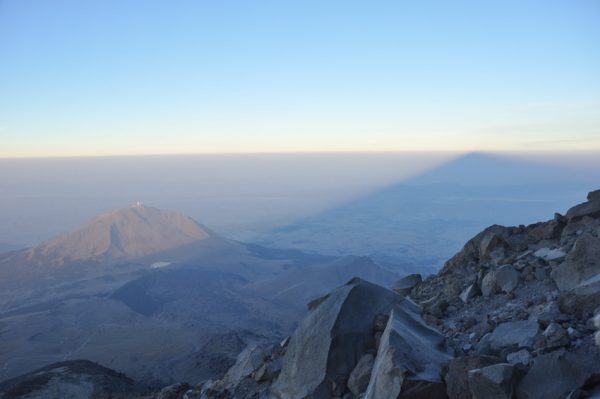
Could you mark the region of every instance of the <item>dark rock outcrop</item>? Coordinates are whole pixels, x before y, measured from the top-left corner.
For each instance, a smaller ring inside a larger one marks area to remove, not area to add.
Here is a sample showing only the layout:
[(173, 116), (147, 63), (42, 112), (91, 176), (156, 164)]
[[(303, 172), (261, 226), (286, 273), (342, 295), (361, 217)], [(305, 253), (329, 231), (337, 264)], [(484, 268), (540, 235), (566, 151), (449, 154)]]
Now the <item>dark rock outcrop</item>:
[[(379, 314), (392, 314), (381, 337), (369, 388), (378, 386), (378, 382), (386, 378), (390, 370), (382, 366), (382, 357), (394, 358), (393, 368), (398, 365), (401, 379), (397, 385), (400, 390), (404, 374), (408, 372), (415, 381), (441, 380), (439, 369), (443, 360), (450, 357), (444, 354), (444, 339), (421, 319), (419, 307), (395, 293), (376, 285), (360, 280), (355, 280), (335, 290), (306, 317), (292, 337), (283, 360), (282, 371), (272, 388), (272, 394), (279, 398), (303, 398), (308, 395), (314, 398), (328, 398), (344, 392), (349, 375), (367, 350), (375, 350), (374, 343), (369, 339), (373, 332), (373, 323)], [(371, 393), (367, 389), (367, 397), (381, 397)]]
[(126, 399), (142, 394), (141, 390), (134, 381), (125, 375), (116, 371), (86, 360), (73, 360), (52, 364), (19, 377), (0, 383), (0, 397), (4, 399), (23, 398), (35, 399), (54, 398)]

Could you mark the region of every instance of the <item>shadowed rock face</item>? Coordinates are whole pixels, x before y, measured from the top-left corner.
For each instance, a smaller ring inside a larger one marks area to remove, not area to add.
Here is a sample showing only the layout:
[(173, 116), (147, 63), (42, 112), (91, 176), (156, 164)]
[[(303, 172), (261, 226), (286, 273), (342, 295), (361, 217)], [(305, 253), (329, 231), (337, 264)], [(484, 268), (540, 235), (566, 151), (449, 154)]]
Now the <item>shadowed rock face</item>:
[[(414, 303), (387, 289), (361, 280), (355, 280), (335, 290), (307, 316), (291, 338), (284, 358), (282, 371), (272, 390), (274, 396), (280, 398), (303, 398), (308, 395), (314, 398), (329, 398), (343, 392), (347, 379), (365, 352), (375, 350), (375, 343), (370, 342), (374, 329), (373, 322), (379, 314), (388, 315), (393, 312), (381, 341), (380, 351), (377, 355), (372, 382), (375, 377), (381, 382), (389, 370), (377, 366), (387, 361), (380, 358), (391, 354), (394, 360), (393, 367), (397, 367), (401, 374), (407, 373), (414, 381), (441, 381), (440, 372), (441, 363), (449, 358), (442, 337), (424, 323), (420, 316), (420, 309)], [(371, 395), (372, 399), (383, 396)]]

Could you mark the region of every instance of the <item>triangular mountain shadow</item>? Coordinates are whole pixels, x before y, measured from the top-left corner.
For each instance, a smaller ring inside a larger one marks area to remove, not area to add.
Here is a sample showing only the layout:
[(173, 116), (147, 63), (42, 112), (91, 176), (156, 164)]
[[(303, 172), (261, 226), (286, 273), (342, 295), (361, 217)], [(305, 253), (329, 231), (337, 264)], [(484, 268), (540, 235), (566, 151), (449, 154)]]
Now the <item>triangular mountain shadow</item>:
[(516, 157), (473, 153), (462, 156), (429, 171), (397, 183), (314, 216), (280, 228), (262, 237), (258, 242), (266, 246), (286, 247), (334, 255), (369, 255), (381, 263), (396, 264), (395, 270), (406, 272), (417, 270), (433, 271), (460, 248), (463, 243), (479, 231), (492, 224), (512, 225), (550, 219), (556, 210), (564, 211), (600, 181), (592, 183), (594, 176), (536, 159), (532, 161)]
[(591, 174), (587, 176), (581, 173), (574, 173), (576, 168), (552, 164), (549, 160), (534, 159), (526, 159), (522, 156), (494, 154), (478, 152), (474, 152), (460, 156), (431, 170), (422, 173), (403, 181), (397, 182), (397, 184), (422, 184), (451, 183), (467, 185), (511, 185), (537, 183), (546, 183), (560, 181), (571, 182), (576, 181), (597, 180)]

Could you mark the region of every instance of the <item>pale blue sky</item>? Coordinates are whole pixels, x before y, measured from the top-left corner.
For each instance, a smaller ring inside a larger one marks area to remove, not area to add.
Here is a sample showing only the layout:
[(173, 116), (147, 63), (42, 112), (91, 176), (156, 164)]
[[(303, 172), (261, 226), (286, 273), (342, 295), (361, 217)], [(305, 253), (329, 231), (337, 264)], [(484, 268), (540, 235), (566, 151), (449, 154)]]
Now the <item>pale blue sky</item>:
[(423, 150), (513, 150), (600, 149), (600, 3), (596, 1), (493, 1), (159, 1), (139, 0), (66, 1), (0, 0), (0, 157), (174, 153), (292, 151)]

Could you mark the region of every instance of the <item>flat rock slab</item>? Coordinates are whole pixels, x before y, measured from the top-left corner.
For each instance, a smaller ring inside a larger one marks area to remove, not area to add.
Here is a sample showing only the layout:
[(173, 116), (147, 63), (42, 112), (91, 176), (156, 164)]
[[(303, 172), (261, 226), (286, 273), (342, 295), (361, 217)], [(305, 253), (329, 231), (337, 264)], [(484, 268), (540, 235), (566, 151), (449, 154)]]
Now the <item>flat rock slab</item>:
[(421, 317), (412, 312), (406, 312), (399, 308), (394, 308), (383, 334), (367, 390), (364, 399), (423, 398), (435, 399), (446, 397), (446, 391), (441, 378), (441, 371), (442, 365), (451, 359), (443, 337), (436, 331), (422, 322)]
[(493, 352), (497, 352), (505, 348), (514, 346), (518, 348), (528, 348), (532, 347), (535, 339), (539, 332), (539, 326), (537, 320), (520, 320), (522, 321), (506, 322), (498, 325), (494, 331), (484, 336), (477, 347), (483, 349), (488, 348)]

